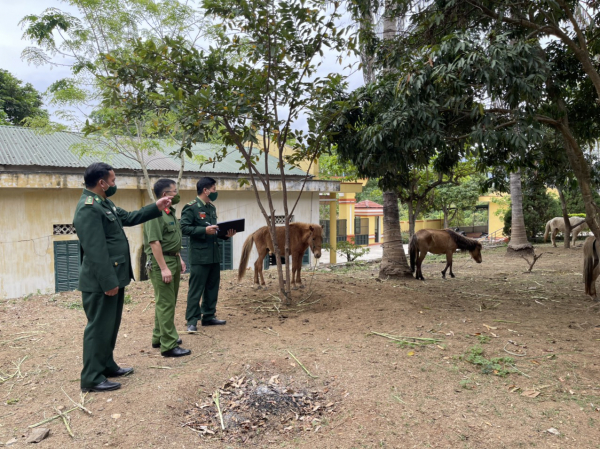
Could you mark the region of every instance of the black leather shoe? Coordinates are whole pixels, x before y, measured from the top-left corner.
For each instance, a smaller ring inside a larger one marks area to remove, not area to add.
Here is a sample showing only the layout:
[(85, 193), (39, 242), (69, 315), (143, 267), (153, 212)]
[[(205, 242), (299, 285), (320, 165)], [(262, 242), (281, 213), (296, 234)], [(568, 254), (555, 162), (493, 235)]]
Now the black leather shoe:
[(195, 325), (188, 325), (187, 327), (187, 331), (190, 332), (196, 332), (197, 330), (197, 326)]
[(81, 391), (85, 393), (90, 392), (100, 392), (111, 391), (115, 390), (120, 389), (121, 385), (120, 383), (115, 382), (111, 382), (107, 380), (106, 380), (101, 383), (89, 388), (81, 388)]
[(211, 319), (206, 321), (202, 321), (202, 326), (223, 325), (225, 325), (226, 324), (226, 320), (221, 320), (214, 318)]
[[(152, 343), (152, 348), (160, 348), (160, 343)], [(182, 340), (180, 337), (177, 341), (178, 346), (179, 345), (182, 344)]]
[(164, 352), (160, 352), (163, 357), (179, 357), (186, 356), (191, 354), (191, 350), (187, 349), (179, 348), (181, 347), (177, 346), (176, 347)]
[(117, 371), (106, 375), (106, 377), (118, 377), (128, 375), (133, 373), (134, 372), (134, 368), (119, 368)]

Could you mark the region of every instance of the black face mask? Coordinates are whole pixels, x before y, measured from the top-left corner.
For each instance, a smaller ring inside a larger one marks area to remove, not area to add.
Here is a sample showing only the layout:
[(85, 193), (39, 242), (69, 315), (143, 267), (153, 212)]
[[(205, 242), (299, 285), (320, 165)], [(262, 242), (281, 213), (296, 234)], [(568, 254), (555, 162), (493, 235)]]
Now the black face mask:
[(117, 189), (117, 185), (116, 184), (113, 186), (109, 186), (104, 192), (107, 198), (114, 195), (116, 193)]

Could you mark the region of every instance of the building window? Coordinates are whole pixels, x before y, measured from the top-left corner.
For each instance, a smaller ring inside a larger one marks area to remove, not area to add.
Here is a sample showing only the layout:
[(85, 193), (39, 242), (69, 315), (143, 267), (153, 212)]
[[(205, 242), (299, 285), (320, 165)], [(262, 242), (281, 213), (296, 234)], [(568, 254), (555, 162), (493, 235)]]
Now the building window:
[(71, 235), (76, 234), (76, 232), (75, 227), (71, 224), (54, 224), (53, 227), (53, 235)]
[[(283, 215), (279, 215), (281, 216), (275, 216), (275, 224), (278, 225), (284, 225), (285, 223), (285, 216)], [(293, 214), (290, 218), (290, 223), (293, 223), (294, 221), (294, 216)]]
[(54, 262), (55, 284), (55, 291), (58, 292), (75, 290), (78, 286), (80, 258), (80, 248), (78, 239), (77, 240), (61, 241), (54, 242)]

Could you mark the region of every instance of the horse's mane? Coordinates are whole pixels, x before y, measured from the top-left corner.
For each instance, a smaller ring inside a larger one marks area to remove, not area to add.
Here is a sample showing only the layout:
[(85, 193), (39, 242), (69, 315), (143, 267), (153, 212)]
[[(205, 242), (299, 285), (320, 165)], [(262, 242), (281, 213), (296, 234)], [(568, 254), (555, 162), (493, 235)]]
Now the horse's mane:
[(300, 222), (293, 222), (295, 223), (290, 223), (290, 226), (299, 228), (304, 229), (308, 229), (312, 226), (314, 230), (314, 234), (318, 236), (322, 235), (322, 228), (320, 225), (308, 223)]
[(461, 235), (450, 229), (446, 229), (443, 231), (447, 232), (457, 245), (458, 249), (472, 251), (476, 249), (477, 247), (481, 247), (481, 243), (478, 241)]

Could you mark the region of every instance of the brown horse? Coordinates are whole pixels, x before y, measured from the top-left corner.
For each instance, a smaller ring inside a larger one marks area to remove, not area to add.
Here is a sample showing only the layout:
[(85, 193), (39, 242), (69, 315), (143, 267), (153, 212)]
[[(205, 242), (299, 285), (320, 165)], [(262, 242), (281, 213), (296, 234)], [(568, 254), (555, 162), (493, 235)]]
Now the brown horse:
[(597, 279), (600, 274), (600, 268), (598, 252), (596, 245), (596, 241), (595, 237), (591, 236), (585, 240), (583, 248), (584, 260), (583, 274), (585, 289), (585, 293), (589, 295), (594, 301), (598, 301), (595, 284)]
[(449, 267), (451, 278), (455, 277), (452, 270), (452, 258), (454, 253), (457, 249), (469, 251), (473, 259), (478, 263), (482, 262), (481, 251), (482, 247), (481, 243), (476, 240), (465, 237), (449, 229), (442, 230), (422, 229), (414, 234), (409, 245), (410, 263), (413, 274), (416, 267), (416, 279), (424, 280), (421, 269), (422, 262), (429, 251), (434, 254), (446, 254), (446, 266), (442, 272), (442, 277), (444, 278)]
[[(321, 225), (301, 223), (290, 223), (290, 249), (292, 260), (292, 272), (291, 283), (293, 288), (297, 288), (296, 283), (303, 289), (301, 278), (302, 258), (307, 248), (310, 247), (314, 257), (318, 259), (321, 257), (322, 241), (322, 230)], [(273, 254), (274, 248), (268, 227), (264, 226), (256, 231), (248, 237), (244, 243), (238, 273), (238, 280), (241, 281), (245, 273), (250, 254), (253, 244), (257, 246), (258, 257), (254, 265), (254, 283), (256, 286), (265, 285), (263, 274), (263, 260), (269, 254)], [(285, 227), (281, 226), (276, 228), (277, 243), (282, 254), (285, 248)], [(259, 283), (259, 274), (261, 283)]]

